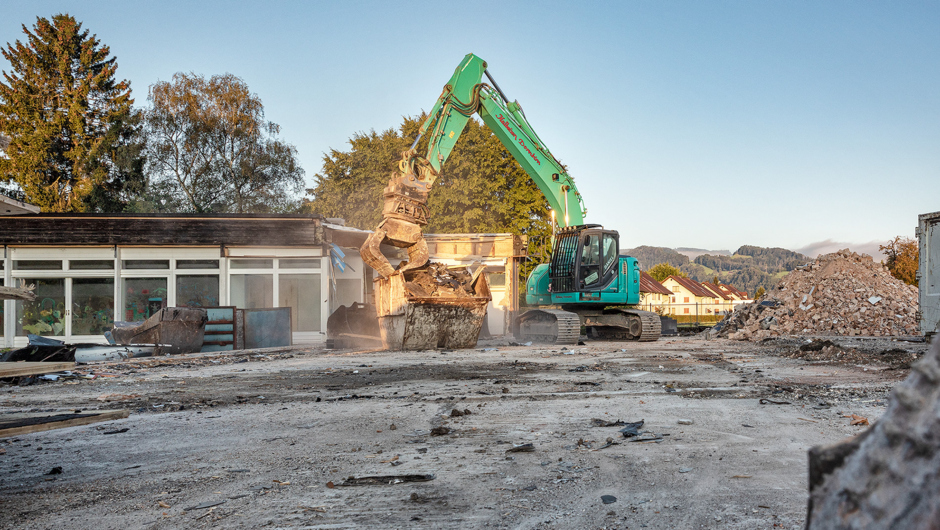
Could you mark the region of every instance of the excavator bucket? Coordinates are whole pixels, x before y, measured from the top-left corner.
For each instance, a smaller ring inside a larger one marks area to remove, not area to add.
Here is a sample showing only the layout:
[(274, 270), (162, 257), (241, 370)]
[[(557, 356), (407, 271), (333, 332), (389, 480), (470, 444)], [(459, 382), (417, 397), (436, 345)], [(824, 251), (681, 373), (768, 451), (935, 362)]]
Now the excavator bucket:
[(425, 274), (424, 270), (406, 272), (375, 280), (376, 306), (381, 337), (384, 347), (390, 350), (420, 350), (440, 348), (471, 348), (476, 345), (486, 314), (486, 308), (491, 296), (486, 277), (481, 268), (468, 284), (462, 296), (434, 296), (414, 280), (416, 275)]
[(327, 341), (328, 347), (341, 349), (362, 347), (373, 348), (381, 345), (381, 340), (375, 306), (371, 304), (365, 304), (355, 302), (348, 306), (340, 306), (330, 315), (327, 321)]

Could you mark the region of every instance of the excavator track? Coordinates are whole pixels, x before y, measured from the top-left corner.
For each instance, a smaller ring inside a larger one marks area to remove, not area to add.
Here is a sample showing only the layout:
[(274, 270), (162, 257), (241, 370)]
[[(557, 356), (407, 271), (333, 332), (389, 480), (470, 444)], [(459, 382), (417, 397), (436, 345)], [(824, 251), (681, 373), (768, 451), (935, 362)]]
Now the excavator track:
[(627, 309), (606, 309), (600, 315), (585, 315), (585, 324), (588, 329), (590, 338), (606, 340), (625, 340), (643, 342), (650, 342), (658, 340), (661, 335), (661, 320), (658, 314), (646, 311)]
[(572, 312), (554, 309), (537, 309), (528, 311), (519, 317), (519, 340), (566, 345), (576, 345), (579, 339), (581, 323), (577, 314)]

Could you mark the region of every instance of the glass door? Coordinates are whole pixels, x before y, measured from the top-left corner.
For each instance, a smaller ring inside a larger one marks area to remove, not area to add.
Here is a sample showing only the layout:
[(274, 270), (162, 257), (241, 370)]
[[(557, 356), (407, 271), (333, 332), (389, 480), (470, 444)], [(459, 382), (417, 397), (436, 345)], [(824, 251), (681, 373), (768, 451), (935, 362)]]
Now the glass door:
[(71, 296), (69, 316), (70, 322), (69, 336), (100, 336), (112, 328), (114, 320), (114, 277), (108, 278), (70, 278), (71, 288)]
[(16, 336), (25, 336), (29, 334), (44, 336), (64, 337), (66, 335), (67, 313), (65, 278), (40, 278), (22, 280), (25, 285), (35, 285), (36, 300), (30, 301), (16, 301)]

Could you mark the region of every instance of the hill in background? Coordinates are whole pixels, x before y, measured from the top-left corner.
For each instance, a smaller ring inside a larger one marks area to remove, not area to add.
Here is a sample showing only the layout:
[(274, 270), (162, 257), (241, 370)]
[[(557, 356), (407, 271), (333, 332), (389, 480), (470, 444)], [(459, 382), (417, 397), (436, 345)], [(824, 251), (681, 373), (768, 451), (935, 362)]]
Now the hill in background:
[(770, 248), (744, 245), (733, 253), (722, 254), (726, 251), (704, 251), (712, 253), (696, 254), (693, 260), (685, 253), (700, 249), (673, 249), (662, 247), (641, 246), (633, 249), (621, 250), (621, 254), (633, 256), (638, 259), (642, 271), (660, 263), (667, 263), (678, 268), (691, 278), (701, 282), (710, 281), (717, 276), (720, 282), (732, 285), (753, 295), (760, 286), (770, 291), (780, 279), (796, 267), (812, 261), (808, 256), (782, 248)]

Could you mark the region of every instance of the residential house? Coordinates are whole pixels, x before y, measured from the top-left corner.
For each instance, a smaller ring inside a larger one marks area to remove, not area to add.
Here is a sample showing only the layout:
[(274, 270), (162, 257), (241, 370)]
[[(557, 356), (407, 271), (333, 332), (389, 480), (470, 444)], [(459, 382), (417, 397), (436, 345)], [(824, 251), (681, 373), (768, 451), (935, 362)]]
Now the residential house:
[(705, 311), (706, 315), (728, 315), (733, 309), (732, 303), (734, 299), (730, 295), (723, 292), (720, 287), (710, 282), (701, 282), (702, 287), (712, 293), (714, 297), (712, 305), (707, 307)]
[(753, 302), (753, 300), (749, 298), (747, 292), (739, 290), (733, 286), (725, 284), (721, 284), (719, 287), (722, 291), (732, 299), (732, 309), (739, 305)]
[(640, 271), (640, 307), (645, 310), (659, 313), (660, 314), (667, 314), (670, 301), (673, 293), (645, 271)]
[(698, 282), (689, 278), (671, 275), (663, 281), (662, 285), (671, 291), (669, 314), (678, 316), (701, 317), (706, 316), (706, 309), (714, 305), (714, 294), (706, 289)]

